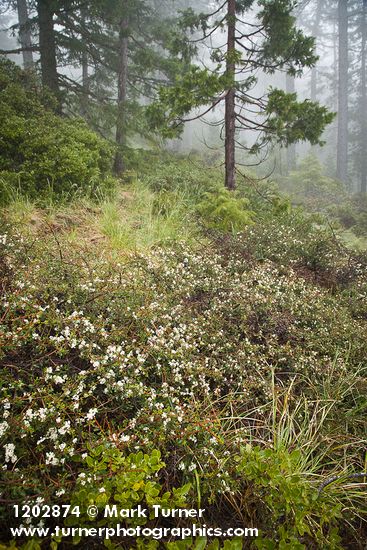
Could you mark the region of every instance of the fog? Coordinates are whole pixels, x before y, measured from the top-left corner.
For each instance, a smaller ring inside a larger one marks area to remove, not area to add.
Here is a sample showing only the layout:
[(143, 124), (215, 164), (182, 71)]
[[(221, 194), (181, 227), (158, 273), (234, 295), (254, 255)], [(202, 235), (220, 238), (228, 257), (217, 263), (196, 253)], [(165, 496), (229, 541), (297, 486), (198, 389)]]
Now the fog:
[[(295, 11), (298, 26), (307, 34), (315, 37), (316, 54), (319, 58), (314, 68), (305, 68), (302, 75), (293, 78), (294, 91), (301, 100), (308, 99), (319, 102), (334, 112), (338, 112), (338, 1), (330, 2), (323, 0), (309, 0), (300, 3)], [(355, 192), (360, 191), (361, 164), (365, 143), (362, 138), (360, 125), (366, 114), (359, 110), (363, 94), (362, 85), (360, 81), (362, 46), (362, 35), (363, 1), (358, 2), (347, 2), (350, 7), (348, 57), (349, 57), (348, 118), (348, 178), (345, 183), (348, 190)], [(337, 177), (337, 157), (338, 123), (336, 118), (323, 134), (322, 139), (326, 143), (322, 146), (311, 146), (304, 142), (292, 146), (296, 151), (297, 162), (310, 153), (317, 156), (325, 167), (326, 172), (333, 177)], [(187, 123), (181, 144), (177, 145), (181, 150), (200, 149), (207, 143), (220, 150), (219, 131), (205, 125), (201, 120)], [(262, 73), (258, 74), (259, 81), (254, 92), (264, 91), (270, 86), (287, 89), (285, 72), (278, 71), (270, 75)], [(276, 172), (287, 173), (287, 149), (274, 148), (272, 161)], [(224, 40), (221, 32), (211, 38), (211, 45), (218, 45)], [(220, 119), (223, 115), (223, 111), (209, 117), (210, 122)], [(246, 139), (251, 143), (255, 138), (248, 129)], [(203, 51), (208, 51), (208, 47), (203, 47)]]
[[(304, 0), (298, 2), (293, 13), (297, 20), (298, 27), (307, 35), (315, 38), (316, 53), (318, 58), (314, 67), (305, 67), (300, 75), (287, 76), (285, 68), (270, 73), (256, 70), (257, 83), (251, 88), (251, 93), (258, 98), (265, 97), (270, 86), (297, 93), (298, 99), (318, 102), (337, 114), (333, 122), (327, 126), (322, 136), (323, 146), (309, 144), (301, 141), (288, 147), (275, 146), (267, 154), (264, 165), (258, 170), (260, 174), (269, 169), (275, 174), (286, 174), (295, 169), (300, 160), (310, 153), (318, 157), (328, 175), (340, 179), (346, 190), (353, 193), (366, 190), (367, 170), (365, 151), (367, 132), (366, 47), (366, 2), (362, 0)], [(217, 153), (221, 163), (223, 131), (219, 122), (224, 118), (224, 107), (222, 102), (204, 117), (187, 122), (180, 138), (158, 142), (169, 149), (182, 153), (199, 152), (205, 156)], [(30, 33), (32, 44), (38, 44), (38, 30), (35, 22), (37, 5), (20, 0), (16, 2), (1, 2), (0, 26), (0, 46), (2, 53), (22, 46), (22, 28)], [(203, 29), (194, 28), (188, 38), (197, 44), (197, 50), (192, 62), (203, 68), (213, 69), (217, 63), (210, 58), (214, 50), (226, 47), (226, 29), (221, 25), (202, 41)], [(197, 13), (218, 12), (208, 21), (214, 22), (221, 14), (219, 2), (180, 0), (173, 2), (155, 0), (151, 2), (156, 14), (163, 13), (175, 17), (190, 8)], [(77, 85), (83, 87), (82, 52), (72, 56), (63, 45), (63, 39), (57, 44), (58, 72)], [(112, 103), (118, 96), (116, 80), (100, 82), (98, 62), (88, 52), (89, 60), (85, 67), (88, 78), (96, 87), (93, 92), (97, 96), (97, 87), (104, 89)], [(239, 35), (254, 24), (259, 6), (255, 3), (238, 20), (237, 31)], [(238, 132), (238, 144), (254, 145), (257, 138), (255, 130), (248, 128)], [(133, 95), (139, 105), (147, 105), (155, 94), (151, 90), (146, 94), (141, 89)], [(131, 146), (149, 147), (149, 140), (136, 136), (128, 138)], [(54, 15), (55, 32), (63, 35), (65, 23), (63, 16)], [(18, 14), (21, 6), (28, 9), (28, 24), (22, 27), (18, 23)], [(106, 118), (98, 122), (101, 131), (108, 137), (113, 135), (113, 124), (107, 125)], [(253, 164), (247, 153), (238, 148), (237, 162)], [(80, 13), (94, 3), (84, 3), (82, 7), (76, 1), (74, 9)], [(187, 119), (198, 117), (206, 108), (197, 108), (191, 112)], [(39, 54), (36, 47), (33, 56), (35, 70), (39, 71)], [(10, 58), (22, 65), (22, 53), (18, 55), (10, 54)], [(75, 107), (71, 101), (68, 107), (71, 112)], [(237, 71), (237, 79), (242, 77)]]

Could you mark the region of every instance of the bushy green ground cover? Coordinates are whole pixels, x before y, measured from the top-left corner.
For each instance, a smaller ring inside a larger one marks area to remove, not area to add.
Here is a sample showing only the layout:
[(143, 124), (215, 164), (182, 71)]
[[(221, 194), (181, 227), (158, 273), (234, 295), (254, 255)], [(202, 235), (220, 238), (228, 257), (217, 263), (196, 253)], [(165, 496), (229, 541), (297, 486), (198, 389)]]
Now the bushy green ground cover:
[[(244, 208), (252, 208), (252, 223), (237, 233), (208, 228), (195, 204), (202, 204), (208, 184), (194, 196), (181, 177), (188, 163), (178, 160), (177, 178), (172, 167), (171, 187), (164, 190), (177, 198), (157, 209), (163, 190), (156, 187), (161, 178), (161, 165), (142, 183), (133, 183), (114, 207), (118, 224), (120, 211), (133, 235), (136, 212), (134, 194), (141, 185), (152, 200), (135, 230), (150, 233), (146, 215), (158, 225), (180, 208), (182, 225), (192, 224), (191, 238), (179, 241), (178, 231), (159, 243), (159, 235), (144, 248), (128, 247), (102, 231), (108, 215), (102, 207), (91, 219), (100, 221), (102, 240), (76, 239), (75, 230), (49, 222), (29, 232), (28, 225), (4, 225), (1, 232), (1, 347), (3, 412), (1, 421), (3, 533), (11, 520), (8, 503), (41, 499), (54, 503), (79, 502), (113, 503), (119, 488), (110, 484), (116, 476), (125, 476), (127, 465), (140, 450), (151, 458), (158, 449), (164, 462), (157, 471), (157, 495), (183, 487), (186, 506), (207, 508), (206, 525), (251, 525), (260, 529), (260, 538), (242, 541), (245, 548), (362, 548), (364, 525), (363, 477), (350, 482), (345, 476), (365, 470), (365, 419), (366, 257), (346, 250), (325, 227), (316, 226), (312, 218), (296, 210), (277, 208), (279, 201), (269, 200), (260, 207), (239, 201)], [(149, 478), (132, 480), (143, 484), (131, 502), (147, 502)], [(320, 485), (333, 474), (342, 477), (319, 493)], [(198, 542), (189, 541), (179, 548), (194, 548)], [(83, 541), (88, 549), (94, 542)], [(129, 548), (132, 541), (121, 541)]]
[(289, 195), (293, 203), (302, 205), (309, 211), (320, 212), (328, 217), (329, 221), (339, 233), (346, 244), (354, 248), (366, 250), (367, 246), (367, 203), (366, 196), (361, 193), (348, 194), (342, 183), (327, 175), (324, 168), (315, 155), (308, 155), (299, 162), (297, 169), (293, 171), (286, 177), (278, 177), (278, 182), (281, 190)]
[(112, 187), (114, 182), (109, 174), (113, 150), (110, 144), (88, 128), (85, 121), (58, 116), (53, 111), (54, 99), (42, 91), (33, 72), (25, 72), (13, 63), (0, 56), (0, 204), (10, 203), (15, 197), (20, 196), (46, 202), (52, 200), (71, 200), (78, 196), (94, 195)]

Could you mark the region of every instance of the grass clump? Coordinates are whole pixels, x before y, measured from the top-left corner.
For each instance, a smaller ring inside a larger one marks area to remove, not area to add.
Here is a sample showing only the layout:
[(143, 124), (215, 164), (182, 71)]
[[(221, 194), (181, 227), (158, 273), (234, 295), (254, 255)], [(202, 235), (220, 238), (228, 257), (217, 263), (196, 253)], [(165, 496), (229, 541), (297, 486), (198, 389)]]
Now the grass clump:
[(122, 192), (119, 199), (101, 203), (101, 210), (102, 214), (98, 222), (102, 233), (107, 236), (114, 248), (128, 250), (139, 250), (148, 249), (155, 245), (174, 240), (181, 240), (190, 241), (197, 231), (193, 214), (188, 207), (186, 197), (181, 191), (154, 193), (146, 183), (137, 181)]

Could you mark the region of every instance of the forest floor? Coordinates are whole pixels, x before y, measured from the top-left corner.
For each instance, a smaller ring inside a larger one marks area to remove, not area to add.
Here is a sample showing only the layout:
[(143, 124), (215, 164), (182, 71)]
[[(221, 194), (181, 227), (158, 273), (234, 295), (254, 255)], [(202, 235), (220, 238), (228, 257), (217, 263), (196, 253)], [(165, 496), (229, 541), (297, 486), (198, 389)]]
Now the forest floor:
[[(258, 537), (239, 537), (204, 534), (179, 541), (168, 535), (163, 542), (147, 537), (114, 539), (105, 546), (112, 548), (261, 548), (265, 549), (364, 548), (366, 532), (366, 463), (366, 406), (367, 257), (363, 252), (347, 248), (327, 223), (257, 190), (241, 192), (239, 198), (219, 197), (232, 226), (249, 219), (241, 230), (227, 231), (215, 226), (213, 198), (204, 194), (220, 173), (209, 167), (165, 160), (154, 169), (144, 170), (119, 192), (96, 203), (81, 199), (70, 205), (51, 205), (42, 209), (20, 197), (3, 210), (0, 231), (0, 341), (2, 417), (0, 423), (3, 468), (0, 500), (2, 548), (65, 548), (72, 544), (71, 537), (43, 536), (21, 537), (11, 546), (10, 526), (29, 525), (28, 519), (14, 520), (14, 503), (35, 506), (72, 504), (82, 512), (61, 520), (37, 517), (30, 525), (93, 527), (113, 527), (118, 521), (103, 518), (102, 508), (115, 502), (126, 509), (159, 504), (167, 508), (206, 508), (201, 526), (227, 528), (258, 528)], [(151, 518), (126, 518), (126, 525), (153, 528), (192, 527), (193, 519)], [(74, 536), (74, 542), (85, 548), (103, 548), (103, 538)], [(86, 509), (95, 504), (100, 511), (97, 519), (87, 516)]]

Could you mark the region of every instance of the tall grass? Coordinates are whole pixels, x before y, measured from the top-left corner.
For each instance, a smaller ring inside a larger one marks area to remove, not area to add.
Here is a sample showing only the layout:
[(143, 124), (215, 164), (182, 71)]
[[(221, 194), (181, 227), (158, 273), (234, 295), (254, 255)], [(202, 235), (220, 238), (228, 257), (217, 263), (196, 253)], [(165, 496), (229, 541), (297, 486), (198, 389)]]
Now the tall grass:
[(148, 186), (140, 181), (136, 181), (124, 190), (117, 199), (104, 201), (101, 205), (101, 215), (99, 221), (100, 230), (110, 241), (113, 248), (132, 250), (148, 249), (156, 245), (172, 240), (190, 240), (193, 236), (195, 231), (185, 194), (182, 191), (168, 194), (161, 193), (157, 194), (150, 190)]

